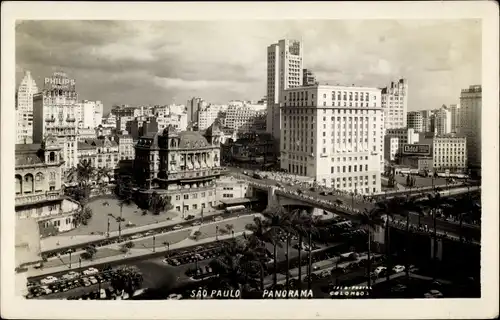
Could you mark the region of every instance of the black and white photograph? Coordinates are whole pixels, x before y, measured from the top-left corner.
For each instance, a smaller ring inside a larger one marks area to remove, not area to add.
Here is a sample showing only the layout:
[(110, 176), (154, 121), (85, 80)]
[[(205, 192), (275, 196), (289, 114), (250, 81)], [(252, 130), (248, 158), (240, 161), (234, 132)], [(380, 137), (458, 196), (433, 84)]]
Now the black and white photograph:
[[(78, 4), (62, 3), (66, 11), (35, 12), (43, 3), (9, 18), (9, 40), (2, 36), (2, 89), (2, 145), (2, 294), (10, 281), (9, 293), (19, 304), (44, 309), (50, 318), (92, 318), (64, 305), (91, 309), (94, 302), (108, 319), (115, 317), (107, 308), (154, 302), (176, 311), (171, 316), (156, 305), (159, 317), (176, 318), (186, 311), (185, 318), (245, 318), (258, 311), (256, 318), (335, 317), (335, 308), (350, 308), (337, 313), (337, 318), (360, 313), (368, 305), (364, 318), (418, 318), (434, 307), (445, 318), (498, 316), (498, 261), (498, 5), (472, 1), (462, 9), (452, 0), (448, 9), (434, 2), (414, 4), (424, 12), (412, 17), (403, 4), (370, 4), (374, 10), (352, 3), (326, 3), (324, 11), (319, 3), (276, 3), (273, 11), (264, 3), (176, 3), (164, 4), (164, 18), (144, 2), (143, 11), (118, 3), (86, 10)], [(468, 302), (478, 304), (464, 314), (460, 313)], [(250, 305), (247, 314), (239, 307), (241, 299)], [(265, 310), (280, 308), (267, 314), (256, 303), (265, 303)], [(4, 51), (7, 40), (11, 49), (7, 58)], [(311, 311), (292, 311), (310, 305)], [(123, 16), (111, 9), (122, 6)], [(314, 19), (305, 13), (319, 11)], [(259, 19), (259, 4), (265, 17)], [(8, 231), (13, 239), (5, 244)]]

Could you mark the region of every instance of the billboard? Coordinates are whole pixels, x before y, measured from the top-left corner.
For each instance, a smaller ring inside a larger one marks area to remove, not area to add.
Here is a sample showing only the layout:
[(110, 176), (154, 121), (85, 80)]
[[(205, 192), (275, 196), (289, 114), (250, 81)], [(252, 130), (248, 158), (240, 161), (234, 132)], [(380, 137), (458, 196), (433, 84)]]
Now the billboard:
[(426, 144), (404, 144), (403, 147), (403, 152), (401, 152), (405, 155), (430, 155), (430, 145)]
[(76, 83), (74, 79), (70, 79), (64, 72), (56, 72), (51, 76), (53, 77), (48, 77), (44, 79), (45, 90), (46, 89), (50, 90), (54, 89), (68, 91), (75, 91), (75, 85)]

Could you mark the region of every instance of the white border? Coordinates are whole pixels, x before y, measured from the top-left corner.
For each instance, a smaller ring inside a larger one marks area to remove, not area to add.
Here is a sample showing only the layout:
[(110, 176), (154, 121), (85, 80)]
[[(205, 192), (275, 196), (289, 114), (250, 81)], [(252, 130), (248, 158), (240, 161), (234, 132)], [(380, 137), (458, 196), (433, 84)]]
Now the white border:
[[(1, 279), (1, 314), (2, 318), (49, 319), (83, 318), (88, 319), (147, 319), (152, 318), (207, 319), (253, 319), (257, 318), (280, 319), (331, 318), (352, 319), (356, 318), (383, 319), (424, 318), (488, 318), (498, 315), (498, 149), (498, 94), (499, 90), (498, 45), (499, 41), (498, 8), (496, 2), (430, 2), (348, 2), (329, 3), (325, 2), (247, 3), (114, 3), (22, 2), (2, 2), (1, 69), (2, 73), (1, 144)], [(15, 65), (14, 24), (16, 19), (43, 19), (172, 20), (309, 19), (447, 19), (482, 18), (482, 84), (483, 90), (482, 149), (486, 153), (483, 157), (483, 198), (482, 299), (406, 300), (316, 300), (214, 301), (135, 301), (127, 302), (26, 300), (14, 297), (14, 204), (14, 192), (12, 175), (14, 155), (14, 120)]]

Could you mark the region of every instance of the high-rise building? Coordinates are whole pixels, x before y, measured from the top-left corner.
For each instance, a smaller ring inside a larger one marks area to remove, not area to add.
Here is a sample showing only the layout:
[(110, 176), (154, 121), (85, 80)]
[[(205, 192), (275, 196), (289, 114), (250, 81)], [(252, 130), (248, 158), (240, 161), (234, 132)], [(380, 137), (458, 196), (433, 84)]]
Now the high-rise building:
[(439, 135), (431, 134), (421, 134), (419, 144), (429, 145), (431, 151), (432, 167), (437, 172), (445, 172), (445, 170), (449, 170), (452, 172), (465, 172), (467, 165), (467, 156), (466, 137), (461, 137), (454, 134)]
[(471, 85), (468, 89), (464, 89), (461, 91), (460, 102), (460, 124), (459, 133), (467, 138), (467, 149), (468, 165), (475, 174), (480, 174), (481, 162), (481, 120), (482, 98), (482, 89), (481, 85)]
[(424, 126), (423, 121), (423, 116), (422, 112), (418, 111), (411, 111), (407, 113), (407, 127), (415, 130), (415, 132), (424, 132), (423, 129)]
[(44, 89), (33, 96), (33, 141), (40, 144), (47, 135), (52, 134), (57, 140), (59, 144), (64, 163), (63, 169), (67, 170), (77, 165), (77, 131), (78, 129), (76, 115), (78, 107), (78, 97), (75, 86), (75, 80), (70, 78), (63, 72), (55, 72), (51, 77), (45, 78)]
[(211, 104), (199, 110), (198, 117), (198, 129), (201, 131), (205, 130), (213, 124), (216, 119), (220, 119), (221, 117), (222, 112), (226, 110), (228, 106)]
[(29, 143), (33, 143), (33, 95), (38, 92), (38, 88), (29, 71), (26, 71), (16, 94), (16, 144)]
[(306, 86), (314, 85), (317, 83), (316, 78), (314, 74), (311, 70), (307, 69), (303, 69), (303, 85)]
[(448, 108), (451, 114), (451, 132), (453, 133), (457, 133), (460, 126), (460, 105), (455, 104), (451, 104)]
[(267, 47), (267, 119), (266, 123), (267, 131), (272, 134), (275, 139), (279, 142), (281, 129), (280, 103), (283, 99), (283, 91), (289, 88), (302, 86), (303, 76), (303, 47), (301, 42), (294, 40), (285, 39)]
[(281, 155), (281, 167), (291, 173), (306, 176), (314, 177), (319, 183), (339, 189), (366, 194), (380, 192), (381, 187), (380, 176), (384, 161), (383, 157), (384, 151), (383, 137), (384, 133), (384, 122), (380, 89), (374, 88), (319, 85), (286, 89), (284, 92), (282, 116)]
[(434, 129), (436, 134), (439, 135), (445, 135), (451, 133), (452, 116), (451, 113), (445, 105), (444, 104), (441, 108), (436, 110), (434, 114), (435, 127)]
[(193, 98), (189, 100), (188, 99), (186, 108), (187, 114), (187, 118), (188, 126), (190, 126), (195, 129), (198, 129), (199, 121), (199, 111), (204, 108), (208, 105), (207, 102), (200, 98)]
[(406, 79), (400, 79), (396, 82), (391, 82), (390, 86), (386, 87), (382, 89), (382, 106), (384, 110), (385, 126), (385, 130), (389, 129), (402, 128), (407, 126), (408, 83)]
[(76, 115), (79, 127), (84, 128), (90, 128), (94, 129), (100, 124), (102, 123), (103, 113), (103, 105), (101, 101), (94, 101), (84, 100), (78, 103), (78, 107), (76, 110)]

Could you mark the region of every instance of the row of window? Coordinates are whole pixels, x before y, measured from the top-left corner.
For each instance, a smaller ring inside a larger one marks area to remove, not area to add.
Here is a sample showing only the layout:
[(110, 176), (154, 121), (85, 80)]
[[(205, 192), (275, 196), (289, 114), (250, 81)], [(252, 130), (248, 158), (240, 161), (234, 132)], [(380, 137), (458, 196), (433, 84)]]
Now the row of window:
[[(184, 200), (193, 199), (197, 199), (198, 197), (198, 193), (193, 193), (189, 194), (184, 194), (183, 197)], [(201, 198), (203, 198), (206, 196), (206, 192), (201, 192), (200, 195)], [(181, 195), (176, 195), (176, 201), (181, 200)], [(212, 196), (212, 191), (208, 191), (208, 196)]]
[[(363, 172), (363, 165), (361, 164), (359, 165), (354, 165), (342, 166), (342, 171), (340, 170), (341, 166), (337, 166), (337, 170), (336, 171), (337, 173), (356, 172)], [(335, 173), (335, 167), (333, 166), (331, 166), (331, 173)], [(364, 171), (368, 171), (368, 166), (366, 163), (364, 166)], [(377, 178), (376, 177), (374, 174), (373, 179)], [(368, 179), (368, 176), (366, 176), (366, 179)], [(358, 169), (359, 167), (359, 171)], [(347, 168), (347, 172), (346, 170)]]

